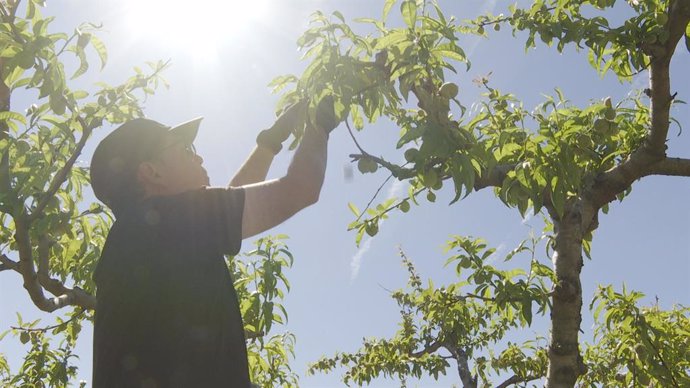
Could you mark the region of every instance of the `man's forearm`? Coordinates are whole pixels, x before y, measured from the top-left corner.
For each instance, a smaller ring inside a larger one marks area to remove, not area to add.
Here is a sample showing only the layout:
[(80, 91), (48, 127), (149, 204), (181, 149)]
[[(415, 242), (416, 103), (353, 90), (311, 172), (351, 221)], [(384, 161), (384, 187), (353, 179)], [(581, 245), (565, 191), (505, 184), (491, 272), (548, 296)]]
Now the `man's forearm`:
[(286, 175), (283, 179), (289, 180), (300, 186), (303, 192), (314, 202), (317, 200), (323, 184), (327, 162), (327, 147), (328, 135), (321, 129), (308, 125), (303, 138), (291, 162)]
[(273, 160), (274, 156), (272, 151), (262, 146), (257, 146), (254, 149), (246, 160), (230, 181), (229, 186), (236, 187), (261, 182), (265, 180), (269, 169)]

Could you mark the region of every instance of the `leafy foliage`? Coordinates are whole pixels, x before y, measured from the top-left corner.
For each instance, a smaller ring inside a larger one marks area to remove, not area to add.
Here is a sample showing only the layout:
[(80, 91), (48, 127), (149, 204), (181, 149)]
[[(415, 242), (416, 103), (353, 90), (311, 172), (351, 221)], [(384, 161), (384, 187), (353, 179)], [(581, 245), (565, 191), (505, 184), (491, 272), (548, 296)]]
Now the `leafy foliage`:
[(587, 347), (585, 354), (588, 372), (582, 379), (583, 386), (594, 386), (600, 384), (607, 386), (657, 386), (680, 387), (690, 385), (690, 331), (690, 307), (676, 306), (668, 311), (661, 310), (658, 305), (647, 307), (638, 307), (637, 303), (645, 295), (635, 291), (615, 292), (612, 286), (600, 287), (591, 305), (597, 324), (595, 330), (594, 343)]
[[(82, 76), (89, 68), (89, 48), (97, 55), (103, 68), (107, 60), (107, 50), (97, 36), (99, 26), (88, 23), (82, 24), (70, 34), (48, 32), (54, 17), (43, 17), (40, 11), (45, 2), (33, 0), (27, 2), (25, 14), (0, 26), (0, 56), (4, 83), (12, 94), (24, 93), (36, 101), (23, 113), (7, 110), (0, 113), (6, 130), (0, 140), (0, 151), (4, 157), (1, 174), (3, 189), (0, 198), (0, 237), (3, 252), (19, 251), (21, 245), (13, 238), (17, 219), (22, 219), (33, 256), (48, 255), (48, 273), (63, 283), (68, 281), (90, 293), (95, 289), (90, 277), (111, 223), (101, 204), (83, 204), (83, 191), (88, 182), (88, 169), (76, 161), (93, 131), (106, 123), (114, 124), (144, 115), (140, 106), (141, 97), (150, 95), (162, 80), (160, 73), (166, 66), (164, 62), (149, 63), (149, 73), (136, 68), (135, 75), (115, 87), (99, 82), (97, 91), (72, 90), (68, 82)], [(39, 252), (37, 241), (45, 237), (49, 246), (47, 253)], [(65, 57), (70, 55), (78, 60), (78, 68), (68, 77), (72, 60)]]
[[(358, 245), (364, 234), (377, 235), (379, 223), (397, 209), (406, 214), (424, 196), (433, 203), (447, 180), (456, 192), (451, 204), (478, 190), (490, 186), (503, 203), (518, 210), (521, 215), (545, 213), (546, 229), (554, 233), (548, 245), (556, 274), (550, 304), (541, 305), (540, 313), (549, 310), (552, 324), (548, 351), (536, 347), (525, 353), (524, 347), (512, 345), (490, 362), (477, 359), (475, 376), (468, 371), (466, 358), (481, 346), (467, 341), (464, 356), (453, 347), (457, 343), (442, 336), (458, 335), (453, 325), (468, 326), (467, 315), (444, 315), (437, 323), (422, 296), (441, 298), (447, 288), (421, 287), (412, 274), (408, 291), (398, 294), (403, 316), (400, 332), (390, 340), (367, 340), (358, 353), (341, 353), (317, 362), (311, 370), (329, 371), (339, 365), (346, 367), (345, 382), (366, 383), (376, 376), (436, 376), (448, 366), (443, 357), (431, 354), (444, 347), (458, 363), (458, 370), (464, 387), (476, 387), (478, 377), (486, 381), (485, 364), (495, 372), (511, 369), (515, 375), (500, 386), (505, 386), (547, 375), (547, 386), (573, 386), (586, 369), (579, 352), (578, 333), (582, 301), (580, 275), (583, 253), (590, 257), (591, 242), (600, 211), (606, 214), (610, 202), (627, 196), (636, 180), (650, 174), (690, 176), (688, 159), (667, 160), (666, 147), (670, 106), (681, 102), (670, 92), (669, 64), (679, 38), (690, 42), (690, 4), (684, 0), (580, 0), (538, 0), (509, 6), (505, 15), (483, 15), (463, 22), (446, 16), (435, 0), (386, 0), (381, 19), (361, 18), (349, 24), (340, 12), (313, 14), (312, 25), (298, 41), (308, 65), (302, 74), (277, 77), (271, 85), (283, 95), (279, 107), (306, 96), (334, 98), (337, 115), (345, 121), (359, 153), (351, 155), (361, 173), (375, 173), (381, 170), (410, 185), (407, 198), (391, 198), (362, 211), (349, 204), (356, 218), (349, 226)], [(469, 59), (458, 43), (463, 35), (487, 36), (489, 26), (498, 32), (505, 26), (512, 29), (514, 38), (524, 39), (527, 52), (541, 41), (561, 53), (569, 46), (586, 53), (589, 65), (602, 76), (611, 71), (624, 83), (645, 69), (650, 71), (650, 87), (618, 101), (606, 96), (595, 96), (582, 107), (571, 103), (560, 90), (532, 109), (525, 109), (519, 98), (489, 85), (488, 75), (473, 80), (485, 92), (469, 111), (456, 97), (464, 87), (456, 66), (470, 68)], [(470, 268), (474, 271), (465, 281), (477, 285), (478, 306), (489, 311), (485, 317), (473, 310), (475, 325), (485, 332), (498, 333), (481, 320), (489, 317), (510, 327), (531, 322), (531, 303), (537, 297), (518, 282), (507, 283), (514, 299), (500, 299), (500, 271), (484, 267), (471, 258), (479, 245), (465, 240), (460, 246), (469, 255), (458, 260), (458, 269)], [(361, 147), (351, 126), (360, 131), (383, 116), (401, 130), (396, 145), (406, 162), (395, 164)], [(399, 5), (399, 17), (390, 21), (388, 16)], [(430, 324), (437, 332), (415, 331)]]
[[(430, 279), (425, 286), (411, 260), (401, 251), (402, 261), (409, 274), (407, 289), (392, 292), (391, 296), (400, 308), (401, 320), (397, 333), (390, 339), (366, 339), (361, 349), (354, 353), (338, 353), (334, 357), (324, 358), (311, 365), (309, 373), (328, 372), (340, 366), (347, 368), (342, 379), (347, 384), (363, 385), (381, 376), (398, 378), (403, 381), (409, 377), (417, 378), (426, 375), (438, 378), (439, 374), (445, 374), (450, 366), (449, 360), (454, 360), (460, 370), (467, 374), (461, 379), (476, 382), (478, 377), (482, 387), (488, 383), (492, 374), (507, 371), (515, 374), (518, 381), (527, 381), (546, 375), (546, 351), (536, 339), (519, 345), (505, 342), (506, 336), (512, 331), (531, 326), (534, 304), (538, 314), (544, 314), (548, 309), (550, 289), (554, 279), (553, 270), (536, 260), (535, 249), (541, 239), (526, 241), (505, 256), (506, 262), (521, 253), (528, 256), (531, 264), (529, 274), (520, 269), (501, 270), (489, 264), (495, 258), (496, 250), (488, 247), (483, 240), (456, 236), (447, 244), (447, 249), (458, 252), (448, 259), (446, 264), (455, 266), (458, 282), (436, 287)], [(493, 351), (504, 347), (502, 351)]]
[[(235, 286), (241, 307), (247, 340), (247, 347), (252, 381), (262, 387), (297, 387), (297, 375), (291, 371), (289, 360), (294, 357), (295, 336), (288, 332), (278, 332), (276, 328), (287, 323), (287, 313), (281, 303), (289, 289), (289, 284), (284, 273), (292, 264), (292, 255), (283, 241), (287, 236), (267, 236), (254, 242), (256, 248), (239, 256), (228, 259), (228, 265), (235, 281)], [(4, 358), (0, 358), (0, 383), (8, 387), (64, 387), (76, 376), (77, 370), (73, 363), (73, 350), (85, 320), (92, 320), (93, 315), (81, 309), (75, 309), (65, 318), (57, 317), (55, 325), (45, 328), (38, 328), (39, 321), (24, 322), (19, 314), (17, 326), (0, 335), (0, 339), (11, 332), (22, 343), (30, 346), (25, 356), (24, 362), (18, 371), (11, 373), (9, 367)], [(55, 347), (56, 338), (61, 338)]]
[(313, 14), (312, 25), (298, 41), (309, 64), (300, 77), (292, 75), (275, 78), (271, 85), (283, 94), (281, 104), (287, 104), (303, 96), (334, 96), (339, 117), (351, 119), (357, 130), (364, 129), (364, 119), (371, 123), (384, 115), (401, 129), (397, 148), (403, 151), (407, 163), (398, 165), (373, 155), (360, 147), (361, 154), (354, 156), (362, 173), (376, 172), (380, 166), (399, 180), (408, 180), (411, 184), (408, 197), (383, 205), (350, 225), (357, 233), (357, 244), (365, 233), (375, 235), (386, 214), (395, 209), (405, 211), (423, 192), (431, 203), (446, 180), (452, 181), (456, 194), (454, 202), (483, 186), (492, 173), (503, 168), (511, 169), (495, 193), (503, 202), (518, 209), (523, 216), (531, 208), (536, 214), (547, 204), (558, 218), (563, 214), (565, 204), (591, 186), (594, 177), (624, 160), (641, 146), (650, 124), (650, 112), (641, 92), (614, 104), (610, 97), (602, 97), (581, 108), (570, 103), (559, 90), (531, 111), (525, 109), (515, 96), (490, 87), (487, 78), (474, 80), (487, 91), (478, 103), (479, 109), (471, 116), (455, 97), (458, 87), (447, 79), (457, 73), (456, 64), (469, 62), (458, 42), (462, 34), (487, 35), (486, 26), (512, 25), (515, 31), (529, 31), (526, 48), (534, 47), (537, 35), (549, 46), (556, 39), (559, 52), (567, 45), (586, 46), (593, 66), (603, 73), (611, 69), (626, 80), (631, 72), (645, 70), (649, 57), (638, 46), (653, 39), (667, 40), (663, 31), (666, 2), (641, 2), (630, 7), (636, 14), (614, 29), (603, 16), (586, 16), (581, 8), (592, 6), (597, 13), (613, 7), (615, 2), (538, 1), (526, 9), (511, 6), (511, 16), (484, 15), (474, 20), (460, 21), (446, 17), (435, 1), (400, 1), (400, 11), (404, 25), (391, 28), (386, 18), (396, 1), (387, 1), (382, 20), (367, 18), (354, 19), (368, 31), (372, 25), (375, 31), (366, 35), (357, 34), (338, 11), (330, 17), (319, 12)]
[(292, 266), (293, 258), (283, 240), (288, 237), (281, 235), (261, 238), (255, 242), (256, 248), (240, 257), (229, 260), (229, 268), (235, 280), (234, 284), (240, 304), (247, 341), (247, 349), (252, 382), (262, 387), (297, 387), (297, 375), (290, 369), (289, 360), (294, 357), (295, 336), (288, 332), (277, 333), (274, 324), (281, 325), (287, 324), (287, 311), (281, 303), (290, 287), (284, 271)]
[[(67, 322), (58, 317), (56, 326), (45, 328), (37, 328), (39, 320), (31, 322), (23, 322), (21, 315), (17, 314), (18, 320), (18, 326), (12, 328), (11, 332), (18, 337), (21, 343), (29, 346), (23, 362), (18, 371), (12, 374), (6, 361), (0, 363), (0, 381), (4, 387), (63, 387), (77, 375), (77, 368), (74, 364), (74, 359), (79, 357), (72, 352), (82, 325), (81, 321), (85, 318), (82, 311), (75, 310), (71, 313), (72, 317)], [(1, 334), (5, 336), (8, 332)]]

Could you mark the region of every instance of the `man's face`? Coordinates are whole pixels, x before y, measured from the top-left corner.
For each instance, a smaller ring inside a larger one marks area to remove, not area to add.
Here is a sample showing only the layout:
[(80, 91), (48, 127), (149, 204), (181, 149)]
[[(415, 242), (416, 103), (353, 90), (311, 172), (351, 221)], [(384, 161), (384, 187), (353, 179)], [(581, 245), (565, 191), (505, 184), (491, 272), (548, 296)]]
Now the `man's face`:
[(202, 165), (203, 160), (195, 151), (193, 146), (171, 136), (153, 156), (152, 160), (148, 161), (146, 169), (150, 169), (148, 173), (146, 174), (142, 183), (146, 187), (147, 185), (153, 187), (152, 193), (166, 195), (170, 195), (201, 188), (209, 185), (209, 178), (207, 172)]

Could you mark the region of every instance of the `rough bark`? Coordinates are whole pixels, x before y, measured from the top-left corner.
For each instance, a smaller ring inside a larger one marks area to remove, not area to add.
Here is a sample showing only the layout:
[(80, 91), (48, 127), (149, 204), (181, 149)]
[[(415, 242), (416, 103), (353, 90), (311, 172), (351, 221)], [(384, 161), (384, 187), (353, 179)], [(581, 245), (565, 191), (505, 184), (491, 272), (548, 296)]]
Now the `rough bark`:
[(667, 25), (669, 37), (665, 43), (658, 43), (642, 46), (645, 53), (651, 57), (649, 83), (650, 110), (651, 114), (649, 131), (645, 144), (622, 163), (597, 177), (594, 185), (587, 195), (596, 207), (600, 207), (614, 200), (616, 196), (626, 190), (637, 180), (644, 176), (653, 174), (690, 176), (690, 169), (682, 159), (668, 159), (666, 153), (666, 144), (669, 125), (671, 103), (675, 97), (671, 90), (670, 65), (672, 57), (678, 44), (685, 32), (686, 27), (690, 21), (690, 0), (675, 0), (670, 3), (668, 14), (670, 19)]
[[(552, 258), (557, 280), (552, 295), (551, 326), (551, 337), (548, 351), (549, 361), (546, 386), (550, 388), (573, 387), (577, 379), (585, 370), (579, 351), (579, 342), (578, 337), (581, 323), (582, 293), (580, 275), (583, 264), (582, 254), (583, 228), (583, 214), (581, 206), (571, 206), (561, 219), (554, 218), (554, 226), (555, 236), (554, 253)], [(589, 214), (590, 221), (593, 216)]]
[(512, 385), (529, 382), (540, 378), (540, 376), (528, 376), (522, 377), (515, 375), (514, 375), (497, 386), (496, 388), (506, 388)]
[[(9, 169), (9, 154), (8, 149), (0, 155), (0, 193), (8, 193), (10, 188)], [(4, 58), (0, 58), (0, 112), (10, 111), (10, 100), (11, 94), (7, 85), (5, 84), (3, 71), (4, 65)], [(5, 120), (0, 120), (0, 142), (9, 138), (9, 128)]]
[(455, 346), (451, 346), (445, 345), (446, 349), (450, 352), (455, 359), (457, 363), (457, 367), (459, 375), (463, 384), (463, 388), (477, 388), (477, 380), (476, 376), (473, 376), (470, 368), (469, 367), (468, 359), (467, 355), (465, 351)]
[[(33, 303), (41, 310), (47, 312), (52, 312), (58, 309), (68, 306), (78, 306), (85, 309), (94, 310), (96, 307), (96, 298), (78, 287), (71, 289), (65, 286), (57, 280), (51, 279), (48, 275), (47, 268), (44, 267), (40, 276), (36, 271), (31, 239), (29, 231), (29, 224), (27, 224), (25, 216), (21, 216), (15, 217), (15, 224), (16, 228), (15, 239), (18, 247), (19, 257), (19, 271), (24, 281), (23, 286), (27, 291)], [(44, 288), (42, 282), (46, 284), (55, 296), (54, 298), (46, 297), (44, 293)], [(47, 263), (47, 255), (43, 262)]]

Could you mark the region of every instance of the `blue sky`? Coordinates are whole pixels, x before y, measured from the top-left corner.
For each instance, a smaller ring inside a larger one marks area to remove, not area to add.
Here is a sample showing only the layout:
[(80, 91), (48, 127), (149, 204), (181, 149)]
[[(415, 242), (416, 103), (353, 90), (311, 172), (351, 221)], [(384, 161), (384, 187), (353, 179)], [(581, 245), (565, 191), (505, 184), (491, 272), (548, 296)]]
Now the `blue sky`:
[[(295, 41), (308, 24), (308, 15), (315, 10), (340, 10), (348, 18), (380, 15), (383, 1), (357, 0), (236, 1), (227, 9), (203, 8), (204, 2), (187, 2), (189, 8), (177, 13), (171, 8), (149, 15), (141, 4), (149, 0), (66, 0), (50, 3), (46, 13), (58, 15), (54, 28), (69, 30), (83, 21), (103, 22), (110, 60), (103, 73), (93, 72), (82, 81), (86, 86), (101, 79), (114, 84), (130, 74), (132, 66), (151, 60), (171, 58), (172, 66), (165, 75), (171, 85), (169, 90), (162, 89), (145, 103), (147, 116), (171, 125), (198, 116), (205, 116), (196, 144), (214, 185), (225, 185), (253, 146), (257, 132), (271, 125), (276, 97), (266, 85), (277, 75), (300, 72), (303, 67)], [(287, 328), (297, 335), (295, 370), (302, 375), (302, 387), (340, 387), (339, 374), (304, 376), (307, 363), (338, 351), (355, 351), (365, 337), (392, 335), (397, 329), (398, 309), (386, 290), (404, 287), (407, 278), (397, 253), (399, 246), (413, 259), (423, 278), (432, 277), (437, 285), (455, 280), (453, 270), (444, 268), (443, 244), (454, 234), (484, 237), (490, 244), (507, 252), (532, 231), (541, 233), (539, 220), (522, 220), (515, 209), (508, 209), (488, 190), (481, 191), (450, 207), (451, 191), (442, 190), (435, 204), (423, 203), (406, 214), (395, 214), (381, 226), (379, 235), (355, 247), (354, 233), (345, 231), (353, 218), (348, 202), (363, 208), (386, 176), (382, 172), (345, 179), (344, 170), (356, 149), (343, 126), (331, 135), (326, 182), (319, 202), (270, 232), (290, 235), (289, 246), (296, 260), (288, 275), (293, 288), (285, 300), (290, 319)], [(690, 179), (651, 176), (635, 184), (632, 194), (622, 203), (612, 204), (610, 214), (602, 217), (593, 244), (593, 261), (586, 261), (582, 276), (586, 306), (598, 284), (623, 285), (646, 293), (650, 302), (657, 295), (663, 307), (690, 302)], [(506, 29), (485, 39), (465, 37), (461, 43), (472, 62), (472, 70), (449, 78), (460, 85), (460, 100), (469, 107), (480, 92), (470, 80), (492, 71), (491, 85), (514, 94), (530, 109), (559, 86), (576, 105), (610, 96), (617, 102), (632, 90), (646, 86), (647, 74), (638, 75), (631, 84), (621, 84), (613, 77), (600, 78), (587, 64), (586, 55), (567, 48), (562, 55), (542, 44), (525, 55), (523, 38), (514, 39)], [(26, 319), (44, 317), (46, 324), (53, 321), (33, 307), (16, 274), (0, 273), (0, 331), (17, 322), (14, 313), (19, 310)], [(394, 147), (399, 129), (383, 120), (356, 136), (364, 148), (396, 161), (403, 157)], [(488, 10), (500, 13), (508, 2), (470, 0), (465, 2), (439, 1), (446, 13), (464, 20)], [(681, 99), (690, 100), (690, 55), (681, 45), (672, 65), (672, 87)], [(89, 327), (82, 333), (77, 350), (81, 357), (79, 379), (91, 380), (91, 331)], [(15, 338), (9, 337), (0, 342), (0, 349), (16, 369), (25, 350)], [(669, 155), (690, 157), (687, 133), (677, 137), (676, 127), (670, 131)], [(409, 386), (444, 387), (460, 382), (452, 367), (448, 376), (436, 381), (427, 378)], [(226, 19), (202, 28), (193, 22), (177, 21), (173, 30), (164, 26), (180, 14), (192, 20), (211, 20), (219, 12)], [(276, 178), (284, 174), (290, 154), (280, 155), (269, 175)], [(517, 336), (547, 335), (545, 320), (536, 320), (534, 326)], [(382, 192), (389, 196), (407, 193), (404, 184), (391, 182)], [(672, 113), (683, 124), (690, 127), (690, 111), (682, 105)], [(12, 101), (16, 110), (23, 110), (33, 102), (25, 96)], [(583, 326), (586, 339), (591, 334), (591, 319), (585, 310)], [(94, 142), (78, 162), (88, 166)], [(374, 387), (397, 386), (395, 381), (374, 381)], [(158, 18), (169, 20), (156, 25)], [(108, 128), (95, 135), (101, 138)]]

